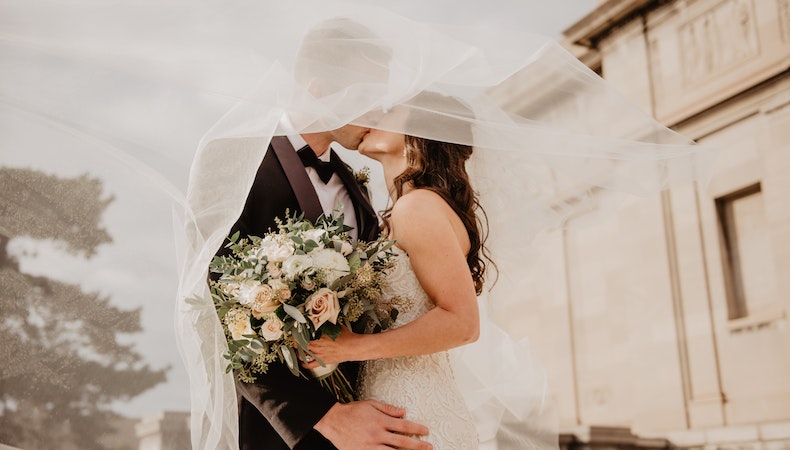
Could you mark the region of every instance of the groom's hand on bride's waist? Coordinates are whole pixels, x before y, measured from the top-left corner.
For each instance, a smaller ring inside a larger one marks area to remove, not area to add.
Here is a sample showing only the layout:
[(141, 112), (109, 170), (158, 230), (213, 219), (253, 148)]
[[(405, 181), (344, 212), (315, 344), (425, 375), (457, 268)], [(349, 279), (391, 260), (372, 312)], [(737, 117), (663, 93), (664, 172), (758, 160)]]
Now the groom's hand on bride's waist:
[(413, 436), (427, 436), (429, 431), (425, 426), (404, 419), (405, 410), (394, 406), (373, 400), (364, 400), (347, 404), (336, 403), (314, 427), (320, 433), (340, 450), (349, 449), (376, 449), (399, 448), (418, 450), (433, 450), (432, 444), (419, 440)]

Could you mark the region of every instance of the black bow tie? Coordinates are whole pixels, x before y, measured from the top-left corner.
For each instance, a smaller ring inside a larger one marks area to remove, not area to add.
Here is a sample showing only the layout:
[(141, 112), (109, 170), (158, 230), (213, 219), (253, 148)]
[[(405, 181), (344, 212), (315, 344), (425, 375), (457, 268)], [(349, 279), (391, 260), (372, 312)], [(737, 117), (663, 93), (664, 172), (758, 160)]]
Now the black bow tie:
[(297, 151), (297, 153), (305, 167), (312, 167), (315, 169), (323, 183), (327, 184), (335, 172), (335, 168), (331, 162), (325, 162), (319, 159), (314, 152), (309, 146), (306, 146)]

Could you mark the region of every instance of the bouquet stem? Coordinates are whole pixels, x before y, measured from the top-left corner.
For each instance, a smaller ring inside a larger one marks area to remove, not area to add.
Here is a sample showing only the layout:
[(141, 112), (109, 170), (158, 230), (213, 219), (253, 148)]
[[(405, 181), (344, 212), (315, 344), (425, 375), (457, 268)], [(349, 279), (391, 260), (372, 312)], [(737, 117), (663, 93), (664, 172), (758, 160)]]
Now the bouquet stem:
[(340, 403), (349, 403), (355, 400), (351, 385), (341, 370), (338, 370), (338, 364), (331, 364), (321, 367), (317, 367), (310, 370), (313, 375), (319, 382), (323, 388), (335, 396)]

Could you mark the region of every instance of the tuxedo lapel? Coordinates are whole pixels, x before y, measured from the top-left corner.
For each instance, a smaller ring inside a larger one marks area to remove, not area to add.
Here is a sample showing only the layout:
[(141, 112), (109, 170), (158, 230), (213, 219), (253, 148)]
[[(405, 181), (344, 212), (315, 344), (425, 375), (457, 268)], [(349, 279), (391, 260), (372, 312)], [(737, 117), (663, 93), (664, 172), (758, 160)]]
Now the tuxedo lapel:
[(293, 190), (299, 204), (300, 208), (304, 213), (306, 219), (314, 222), (324, 213), (318, 197), (301, 160), (288, 139), (283, 136), (276, 136), (272, 138), (271, 144), (280, 163)]
[(339, 157), (332, 149), (331, 154), (330, 161), (334, 167), (335, 173), (339, 176), (351, 198), (354, 207), (357, 220), (358, 234), (359, 239), (367, 240), (371, 240), (376, 238), (378, 234), (378, 223), (377, 216), (367, 196), (361, 189), (350, 169)]

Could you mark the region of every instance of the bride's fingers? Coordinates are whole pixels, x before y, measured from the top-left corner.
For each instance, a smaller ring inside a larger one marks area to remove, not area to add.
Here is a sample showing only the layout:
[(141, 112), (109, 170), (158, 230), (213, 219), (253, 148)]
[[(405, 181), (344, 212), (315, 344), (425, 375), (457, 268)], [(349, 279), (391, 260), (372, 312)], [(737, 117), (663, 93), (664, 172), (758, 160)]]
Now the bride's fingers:
[(300, 365), (304, 368), (307, 369), (313, 369), (319, 367), (320, 365), (318, 362), (314, 361), (310, 362), (304, 362)]

